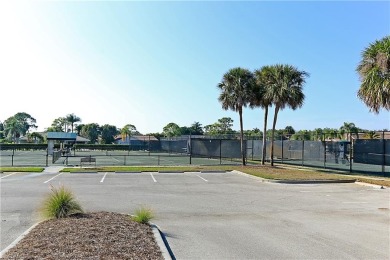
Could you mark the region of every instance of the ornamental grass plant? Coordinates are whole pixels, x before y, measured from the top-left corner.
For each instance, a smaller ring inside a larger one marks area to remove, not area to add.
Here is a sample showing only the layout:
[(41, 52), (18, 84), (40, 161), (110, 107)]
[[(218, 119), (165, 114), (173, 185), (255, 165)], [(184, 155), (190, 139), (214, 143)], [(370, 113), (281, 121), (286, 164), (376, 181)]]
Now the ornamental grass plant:
[(65, 218), (75, 214), (85, 213), (84, 212), (79, 202), (75, 198), (72, 191), (68, 189), (62, 185), (57, 188), (51, 185), (51, 191), (44, 200), (42, 208), (42, 212), (44, 217), (49, 219), (56, 218), (56, 219), (61, 218)]
[(145, 207), (141, 207), (137, 209), (136, 208), (134, 215), (132, 216), (132, 220), (143, 224), (148, 224), (150, 220), (151, 220), (154, 218), (154, 214), (152, 210), (152, 209)]

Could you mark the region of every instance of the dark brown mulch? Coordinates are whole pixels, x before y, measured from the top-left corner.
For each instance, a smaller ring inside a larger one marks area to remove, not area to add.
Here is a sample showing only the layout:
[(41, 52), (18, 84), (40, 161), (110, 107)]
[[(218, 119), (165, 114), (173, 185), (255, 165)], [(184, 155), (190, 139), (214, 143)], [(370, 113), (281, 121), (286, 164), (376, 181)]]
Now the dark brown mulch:
[(148, 225), (140, 224), (131, 220), (128, 215), (108, 212), (98, 212), (79, 215), (69, 218), (48, 220), (41, 223), (37, 226), (24, 238), (3, 257), (3, 259), (163, 259), (160, 249), (155, 240), (151, 227)]

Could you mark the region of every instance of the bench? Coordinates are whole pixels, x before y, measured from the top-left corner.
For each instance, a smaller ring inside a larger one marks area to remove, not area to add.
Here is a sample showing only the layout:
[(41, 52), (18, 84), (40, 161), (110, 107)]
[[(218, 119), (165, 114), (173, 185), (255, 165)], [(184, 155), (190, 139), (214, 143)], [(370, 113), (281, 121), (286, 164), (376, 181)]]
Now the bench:
[(84, 164), (86, 163), (90, 164), (89, 165), (93, 163), (95, 163), (95, 168), (96, 166), (96, 158), (90, 157), (84, 157), (80, 159), (80, 166), (81, 168), (84, 162)]

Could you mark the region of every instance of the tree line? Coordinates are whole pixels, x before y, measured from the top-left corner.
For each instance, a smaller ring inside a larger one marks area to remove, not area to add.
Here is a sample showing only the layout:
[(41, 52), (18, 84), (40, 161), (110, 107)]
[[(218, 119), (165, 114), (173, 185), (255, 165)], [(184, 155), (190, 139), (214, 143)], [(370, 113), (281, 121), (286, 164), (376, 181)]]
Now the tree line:
[[(135, 125), (127, 124), (121, 128), (108, 124), (100, 125), (96, 123), (81, 124), (81, 118), (73, 114), (54, 119), (52, 125), (46, 128), (44, 132), (74, 132), (78, 135), (89, 139), (90, 143), (111, 144), (115, 142), (115, 138), (120, 136), (124, 141), (134, 135), (141, 135)], [(178, 137), (184, 135), (191, 136), (204, 135), (211, 136), (215, 138), (238, 138), (241, 132), (233, 130), (234, 120), (229, 117), (224, 117), (219, 119), (214, 123), (204, 126), (199, 122), (196, 121), (189, 126), (180, 126), (173, 122), (169, 123), (163, 127), (162, 132), (149, 133), (145, 134), (156, 137), (157, 139), (164, 138)], [(348, 139), (347, 133), (351, 133), (354, 138), (358, 137), (358, 133), (365, 133), (364, 138), (380, 138), (376, 131), (368, 130), (356, 127), (354, 123), (345, 122), (340, 128), (316, 128), (313, 130), (302, 130), (296, 131), (291, 125), (281, 129), (275, 129), (274, 140), (313, 140)], [(19, 137), (26, 136), (29, 142), (41, 143), (45, 141), (42, 133), (34, 132), (37, 127), (35, 119), (29, 114), (24, 112), (20, 112), (0, 123), (0, 142), (10, 142), (17, 143)], [(272, 134), (272, 129), (267, 129), (266, 134), (258, 128), (242, 131), (246, 139), (262, 139), (271, 140)]]
[[(262, 138), (264, 143), (266, 139), (274, 140), (287, 138), (291, 140), (320, 140), (342, 138), (346, 133), (357, 134), (357, 132), (366, 132), (368, 138), (378, 138), (376, 132), (364, 130), (357, 127), (352, 123), (345, 122), (339, 129), (325, 128), (317, 128), (313, 130), (301, 130), (296, 133), (292, 126), (287, 126), (283, 129), (275, 129), (279, 112), (288, 107), (294, 110), (303, 106), (305, 96), (302, 90), (309, 73), (302, 71), (291, 65), (281, 64), (264, 66), (253, 72), (240, 67), (231, 69), (223, 75), (221, 82), (216, 85), (220, 92), (218, 99), (223, 109), (236, 111), (239, 115), (240, 132), (238, 133), (232, 129), (233, 121), (230, 117), (224, 117), (209, 125), (203, 126), (198, 121), (189, 126), (180, 126), (173, 122), (167, 124), (161, 132), (145, 134), (159, 138), (186, 135), (208, 135), (215, 136), (239, 134), (241, 141), (241, 151), (244, 155), (243, 147), (244, 136)], [(379, 113), (380, 109), (390, 110), (390, 35), (371, 44), (362, 52), (362, 59), (356, 69), (360, 77), (361, 85), (357, 95), (369, 108), (371, 112)], [(72, 113), (65, 116), (54, 119), (52, 125), (46, 128), (44, 132), (74, 132), (89, 139), (91, 143), (111, 144), (119, 134), (123, 140), (140, 133), (133, 124), (127, 124), (121, 128), (108, 124), (100, 125), (96, 123), (81, 124), (81, 118)], [(30, 140), (44, 142), (43, 134), (32, 131), (37, 128), (36, 119), (26, 112), (19, 112), (0, 123), (0, 142), (17, 142), (21, 136), (25, 136)], [(251, 108), (260, 108), (264, 110), (263, 131), (258, 128), (251, 130), (244, 130), (242, 112), (247, 105)], [(274, 107), (274, 115), (272, 129), (267, 129), (268, 110)], [(271, 163), (273, 166), (273, 141), (271, 147)], [(267, 153), (263, 150), (263, 157)], [(261, 161), (264, 165), (265, 158)], [(267, 146), (263, 145), (263, 149)]]

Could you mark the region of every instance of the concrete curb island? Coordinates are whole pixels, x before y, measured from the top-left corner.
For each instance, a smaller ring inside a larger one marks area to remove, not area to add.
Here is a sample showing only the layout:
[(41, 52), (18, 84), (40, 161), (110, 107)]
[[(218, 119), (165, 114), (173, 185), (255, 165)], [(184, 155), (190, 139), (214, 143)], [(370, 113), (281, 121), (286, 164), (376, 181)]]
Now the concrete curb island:
[(161, 231), (158, 226), (154, 224), (150, 224), (151, 227), (155, 238), (157, 243), (164, 258), (164, 259), (169, 260), (174, 260), (175, 258), (173, 255), (173, 253), (170, 248), (168, 244), (168, 243), (164, 237), (164, 235)]
[[(176, 258), (173, 257), (173, 253), (169, 253), (172, 252), (167, 244), (166, 240), (164, 239), (163, 234), (160, 230), (158, 226), (154, 224), (150, 224), (151, 228), (157, 244), (159, 247), (163, 257), (166, 260), (172, 260)], [(0, 252), (0, 258), (1, 258), (10, 250), (14, 247), (38, 225), (44, 221), (39, 221), (41, 222), (36, 223), (29, 228), (24, 232), (17, 238), (8, 246)]]
[(39, 221), (41, 222), (36, 223), (24, 232), (17, 238), (8, 246), (1, 251), (0, 254), (0, 258), (2, 258), (8, 251), (14, 247), (29, 233), (37, 226), (43, 221)]

